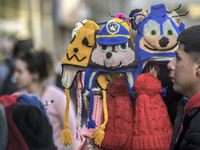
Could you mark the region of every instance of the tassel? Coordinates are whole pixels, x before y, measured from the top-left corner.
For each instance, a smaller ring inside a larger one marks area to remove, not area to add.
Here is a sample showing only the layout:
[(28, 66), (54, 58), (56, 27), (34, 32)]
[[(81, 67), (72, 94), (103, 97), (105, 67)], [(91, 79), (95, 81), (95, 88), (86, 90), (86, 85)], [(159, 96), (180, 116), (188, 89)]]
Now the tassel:
[(104, 138), (105, 134), (104, 130), (108, 121), (108, 113), (107, 109), (106, 96), (106, 90), (104, 90), (102, 91), (103, 95), (103, 102), (104, 118), (104, 122), (98, 129), (94, 130), (91, 136), (92, 139), (94, 139), (95, 144), (99, 146), (100, 148), (101, 146), (101, 144)]
[(92, 139), (94, 139), (94, 143), (100, 147), (101, 147), (101, 142), (103, 141), (105, 134), (104, 129), (101, 127), (93, 131), (93, 132), (91, 136)]
[(92, 90), (90, 90), (90, 104), (89, 117), (89, 121), (86, 122), (86, 126), (88, 129), (97, 127), (96, 123), (95, 122), (92, 118), (93, 110), (94, 96), (94, 94)]
[(68, 120), (69, 110), (70, 101), (69, 88), (67, 88), (66, 90), (65, 88), (66, 98), (66, 102), (67, 100), (65, 112), (64, 122), (63, 124), (64, 128), (61, 134), (60, 144), (62, 142), (64, 146), (72, 145), (73, 141), (72, 140), (72, 136), (70, 131), (69, 128)]
[(86, 126), (88, 129), (92, 128), (96, 128), (97, 126), (94, 120), (93, 119), (89, 119), (91, 120), (87, 121)]

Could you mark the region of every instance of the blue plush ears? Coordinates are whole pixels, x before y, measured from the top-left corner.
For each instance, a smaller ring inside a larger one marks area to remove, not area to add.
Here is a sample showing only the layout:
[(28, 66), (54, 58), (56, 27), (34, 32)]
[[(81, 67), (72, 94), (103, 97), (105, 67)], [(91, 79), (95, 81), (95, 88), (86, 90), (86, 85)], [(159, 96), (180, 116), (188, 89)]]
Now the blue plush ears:
[[(140, 26), (139, 24), (143, 22), (145, 18), (149, 18), (147, 20), (151, 18), (151, 19), (154, 18), (156, 20), (158, 20), (158, 22), (163, 21), (163, 19), (167, 17), (168, 19), (169, 17), (171, 21), (172, 19), (172, 24), (175, 23), (176, 25), (176, 29), (177, 27), (180, 32), (181, 32), (185, 29), (185, 25), (184, 24), (181, 20), (179, 16), (178, 18), (178, 14), (174, 11), (172, 11), (168, 13), (164, 4), (163, 3), (157, 4), (151, 6), (151, 11), (148, 15), (141, 12), (140, 13), (136, 13), (134, 16), (134, 18), (133, 23), (136, 28), (136, 29)], [(174, 19), (173, 16), (177, 15), (178, 19)]]

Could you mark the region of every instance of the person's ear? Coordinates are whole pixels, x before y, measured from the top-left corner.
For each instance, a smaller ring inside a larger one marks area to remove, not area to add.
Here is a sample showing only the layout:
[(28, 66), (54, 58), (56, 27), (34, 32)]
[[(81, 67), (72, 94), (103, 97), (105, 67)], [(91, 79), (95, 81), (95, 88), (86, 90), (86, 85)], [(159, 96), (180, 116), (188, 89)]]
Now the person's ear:
[(200, 60), (199, 58), (196, 62), (197, 66), (196, 64), (196, 76), (199, 77), (200, 77)]

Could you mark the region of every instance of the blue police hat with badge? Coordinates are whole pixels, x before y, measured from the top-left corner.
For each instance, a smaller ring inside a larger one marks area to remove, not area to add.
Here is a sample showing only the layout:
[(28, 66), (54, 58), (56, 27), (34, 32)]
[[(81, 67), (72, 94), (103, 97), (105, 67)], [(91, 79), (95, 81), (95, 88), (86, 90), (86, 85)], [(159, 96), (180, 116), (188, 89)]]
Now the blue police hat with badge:
[(122, 25), (119, 23), (115, 21), (112, 20), (110, 21), (98, 32), (96, 36), (97, 42), (101, 45), (117, 45), (125, 43), (130, 39), (130, 34), (128, 30)]

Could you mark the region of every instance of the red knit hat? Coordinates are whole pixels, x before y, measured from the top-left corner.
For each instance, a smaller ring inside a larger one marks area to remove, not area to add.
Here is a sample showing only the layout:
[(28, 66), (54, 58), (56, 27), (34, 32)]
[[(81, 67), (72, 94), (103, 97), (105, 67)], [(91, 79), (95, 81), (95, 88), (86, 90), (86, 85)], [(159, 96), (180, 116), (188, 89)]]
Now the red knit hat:
[(110, 84), (107, 99), (108, 116), (109, 116), (108, 122), (104, 131), (105, 131), (105, 136), (102, 142), (101, 146), (102, 148), (111, 149), (131, 149), (131, 145), (130, 144), (132, 139), (131, 139), (133, 131), (133, 120), (134, 112), (133, 108), (134, 108), (130, 97), (129, 90), (125, 77), (121, 76), (122, 77), (116, 77)]
[(136, 77), (134, 87), (137, 97), (136, 101), (135, 102), (135, 106), (134, 129), (132, 141), (132, 149), (137, 150), (152, 150), (150, 149), (156, 150), (154, 149), (163, 150), (169, 150), (170, 146), (171, 139), (172, 133), (172, 127), (168, 114), (166, 106), (160, 94), (161, 94), (162, 91), (161, 86), (161, 82), (155, 77), (151, 74), (150, 73), (146, 73), (144, 74), (140, 74), (140, 75)]

